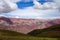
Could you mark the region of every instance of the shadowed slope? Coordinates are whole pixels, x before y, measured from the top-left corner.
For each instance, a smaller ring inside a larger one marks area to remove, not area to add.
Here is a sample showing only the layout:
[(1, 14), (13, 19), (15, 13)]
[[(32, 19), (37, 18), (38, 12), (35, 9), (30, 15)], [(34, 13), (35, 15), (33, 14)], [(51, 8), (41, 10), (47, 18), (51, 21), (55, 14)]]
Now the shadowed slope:
[(13, 24), (13, 22), (8, 18), (4, 17), (0, 17), (0, 20), (6, 21), (8, 25), (9, 24)]
[(42, 37), (59, 37), (60, 39), (60, 23), (59, 25), (55, 25), (50, 27), (51, 28), (43, 29), (37, 29), (29, 33), (27, 33), (33, 36)]

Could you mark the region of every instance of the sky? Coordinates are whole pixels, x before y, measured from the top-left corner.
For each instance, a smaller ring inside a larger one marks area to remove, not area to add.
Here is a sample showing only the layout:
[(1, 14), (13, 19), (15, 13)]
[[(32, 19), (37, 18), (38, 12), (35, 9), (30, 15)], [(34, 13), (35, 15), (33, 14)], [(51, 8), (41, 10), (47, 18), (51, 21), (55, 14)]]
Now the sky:
[[(16, 2), (23, 1), (27, 2), (34, 1), (32, 0), (11, 0), (9, 1)], [(58, 0), (37, 0), (40, 1), (55, 1), (60, 2), (60, 0), (56, 1)]]
[[(10, 1), (15, 2), (22, 1), (27, 2), (34, 1), (32, 0), (10, 0)], [(40, 1), (53, 1), (51, 0), (37, 0)]]
[[(59, 15), (60, 11), (59, 13), (58, 9), (54, 9), (44, 10), (34, 9), (33, 4), (30, 2), (33, 0), (12, 0), (14, 1), (10, 0), (11, 1), (17, 3), (18, 7), (18, 9), (17, 10), (6, 13), (4, 13), (0, 14), (0, 16), (10, 17), (15, 18), (23, 18), (30, 19), (28, 18), (35, 19), (41, 19), (39, 18), (45, 19), (43, 18), (49, 19), (60, 18), (60, 13)], [(58, 4), (59, 1), (56, 0), (55, 2)], [(51, 1), (52, 0), (50, 0), (50, 1)], [(21, 3), (21, 1), (22, 1), (22, 2)], [(47, 2), (48, 2), (48, 1), (47, 0)], [(44, 2), (43, 1), (43, 3), (44, 3)], [(27, 3), (28, 3), (28, 4), (27, 5)], [(23, 4), (23, 5), (22, 6), (22, 4)], [(22, 8), (22, 9), (21, 10), (21, 8)]]

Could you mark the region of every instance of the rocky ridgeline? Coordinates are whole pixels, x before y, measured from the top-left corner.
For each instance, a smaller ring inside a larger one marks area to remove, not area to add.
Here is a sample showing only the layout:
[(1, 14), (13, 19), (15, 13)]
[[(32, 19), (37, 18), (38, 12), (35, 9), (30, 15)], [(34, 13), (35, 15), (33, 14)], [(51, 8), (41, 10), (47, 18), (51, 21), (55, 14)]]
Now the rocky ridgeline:
[(44, 29), (49, 27), (53, 25), (60, 24), (60, 19), (50, 20), (38, 19), (26, 19), (16, 18), (12, 18), (0, 17), (0, 29), (5, 30), (9, 30), (18, 32), (26, 34), (36, 29)]

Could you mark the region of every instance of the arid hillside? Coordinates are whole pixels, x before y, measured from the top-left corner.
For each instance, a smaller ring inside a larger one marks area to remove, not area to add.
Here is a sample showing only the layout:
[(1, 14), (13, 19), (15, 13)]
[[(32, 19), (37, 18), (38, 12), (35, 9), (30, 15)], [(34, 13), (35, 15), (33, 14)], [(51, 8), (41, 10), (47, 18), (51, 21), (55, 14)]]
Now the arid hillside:
[(16, 18), (12, 18), (0, 17), (0, 29), (3, 30), (9, 30), (18, 32), (26, 34), (36, 29), (43, 29), (48, 28), (54, 25), (59, 24), (60, 24), (60, 19), (49, 20), (41, 19), (28, 19)]

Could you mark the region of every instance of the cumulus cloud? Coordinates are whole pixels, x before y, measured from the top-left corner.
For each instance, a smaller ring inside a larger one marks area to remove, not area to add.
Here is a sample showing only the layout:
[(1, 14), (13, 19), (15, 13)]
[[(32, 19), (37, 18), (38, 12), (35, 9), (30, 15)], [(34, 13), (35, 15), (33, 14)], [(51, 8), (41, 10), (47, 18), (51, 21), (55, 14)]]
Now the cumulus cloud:
[(60, 0), (54, 0), (55, 4), (56, 2), (59, 8), (58, 8), (60, 11)]
[(7, 0), (8, 1), (4, 0), (0, 0), (0, 13), (6, 13), (17, 9), (18, 8), (16, 4), (11, 2)]
[(58, 9), (58, 5), (56, 3), (52, 2), (47, 2), (42, 5), (41, 3), (37, 4), (35, 1), (34, 6), (34, 8), (39, 9), (44, 9), (42, 10), (51, 9)]
[(60, 0), (52, 0), (55, 2), (60, 6)]
[(54, 0), (55, 4), (56, 2), (59, 7), (60, 7), (60, 0)]
[(43, 4), (46, 9), (57, 9), (58, 7), (56, 3), (52, 2), (47, 2)]
[(20, 0), (8, 0), (12, 2), (18, 2), (22, 0)]

